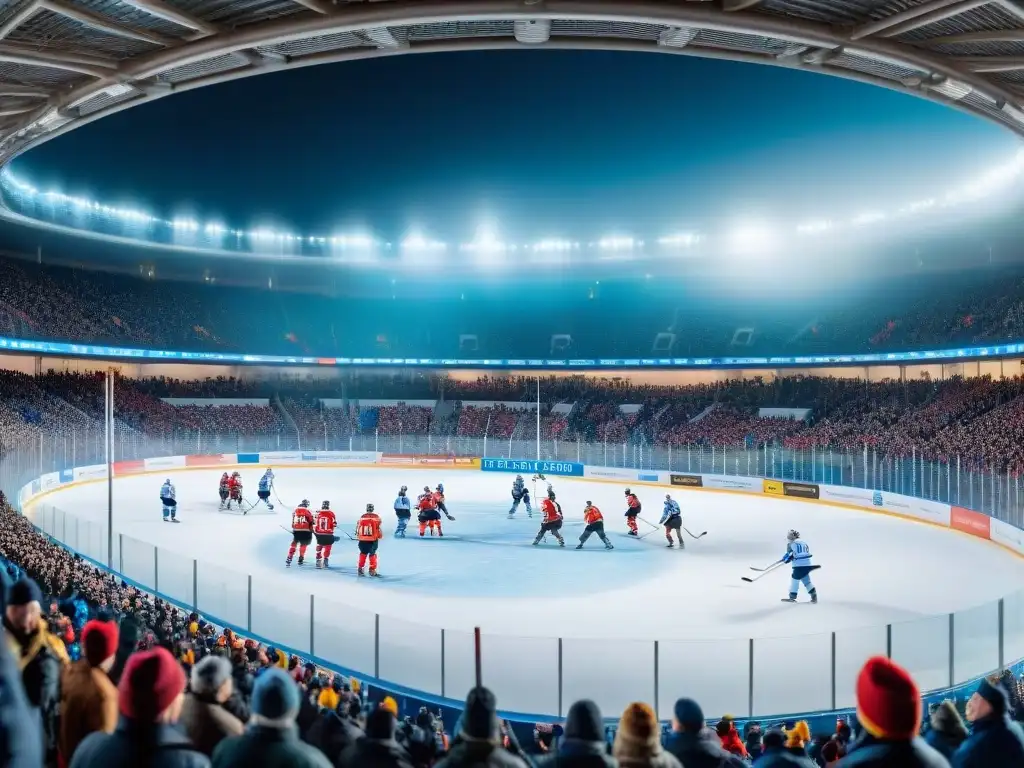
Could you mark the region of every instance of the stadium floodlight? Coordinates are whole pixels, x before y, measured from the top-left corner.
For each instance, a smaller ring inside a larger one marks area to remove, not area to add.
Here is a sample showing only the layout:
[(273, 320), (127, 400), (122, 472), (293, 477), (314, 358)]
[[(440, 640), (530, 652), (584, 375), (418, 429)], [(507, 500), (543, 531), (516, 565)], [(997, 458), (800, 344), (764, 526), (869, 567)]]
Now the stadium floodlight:
[(364, 250), (372, 248), (375, 244), (375, 240), (367, 235), (357, 234), (351, 235), (336, 235), (329, 238), (329, 242), (332, 247), (344, 249), (355, 249)]
[(181, 232), (197, 232), (200, 226), (196, 220), (189, 218), (176, 218), (172, 220), (171, 225), (174, 230)]
[(572, 241), (551, 238), (538, 241), (530, 246), (524, 246), (524, 249), (530, 248), (535, 252), (549, 253), (554, 252), (565, 252), (571, 250), (573, 246)]
[(859, 214), (852, 219), (852, 223), (857, 226), (862, 226), (872, 224), (886, 219), (887, 217), (885, 213), (880, 211), (867, 211)]
[(632, 250), (637, 246), (637, 242), (632, 237), (622, 236), (610, 236), (599, 239), (598, 246), (601, 250), (610, 251), (628, 251)]
[(218, 237), (224, 235), (227, 230), (225, 226), (217, 222), (210, 222), (205, 225), (204, 230), (205, 234), (212, 237)]
[(698, 235), (694, 233), (680, 233), (672, 235), (658, 238), (658, 244), (665, 247), (691, 247), (697, 244), (700, 239)]
[(427, 239), (418, 233), (411, 233), (402, 240), (400, 247), (403, 252), (416, 253), (438, 252), (446, 250), (447, 247), (445, 243)]
[(822, 219), (820, 220), (813, 220), (801, 223), (797, 227), (798, 234), (805, 235), (819, 234), (831, 230), (833, 225), (829, 220)]
[(728, 240), (731, 250), (738, 253), (749, 254), (765, 253), (770, 251), (777, 245), (777, 233), (765, 223), (757, 222), (748, 222), (738, 226), (730, 232)]

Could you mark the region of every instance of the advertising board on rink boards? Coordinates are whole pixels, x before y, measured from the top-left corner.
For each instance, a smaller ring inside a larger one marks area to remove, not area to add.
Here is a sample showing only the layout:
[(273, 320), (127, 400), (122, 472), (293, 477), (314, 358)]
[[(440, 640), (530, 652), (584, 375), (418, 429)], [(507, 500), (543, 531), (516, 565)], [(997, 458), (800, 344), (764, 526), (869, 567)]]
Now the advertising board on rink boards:
[(952, 506), (950, 525), (953, 529), (985, 539), (991, 539), (991, 526), (992, 518), (984, 514), (958, 506)]
[(1021, 555), (1024, 555), (1024, 531), (1014, 526), (996, 519), (992, 519), (990, 523), (990, 539), (1016, 552)]
[[(631, 481), (638, 479), (638, 470), (612, 467), (592, 467), (588, 465), (584, 467), (583, 476), (588, 477), (607, 479), (615, 479)], [(657, 477), (655, 477), (655, 482), (657, 482)]]
[(147, 459), (144, 460), (144, 466), (146, 470), (153, 470), (186, 467), (186, 458), (183, 456), (172, 456), (170, 457), (162, 457)]
[(877, 490), (828, 485), (819, 485), (819, 496), (821, 500), (883, 510), (895, 514), (925, 521), (948, 527), (951, 523), (951, 507), (947, 504)]
[(378, 452), (356, 451), (318, 451), (316, 452), (305, 452), (301, 454), (300, 459), (303, 462), (338, 462), (367, 463), (371, 464), (376, 463), (380, 460), (382, 454)]
[(756, 493), (760, 492), (764, 489), (760, 478), (726, 475), (714, 475), (706, 474), (701, 476), (703, 487), (706, 488)]
[[(526, 460), (514, 459), (484, 458), (480, 460), (480, 470), (492, 472), (508, 472), (580, 477), (584, 477), (584, 465), (575, 462)], [(629, 474), (630, 479), (635, 478), (635, 471)]]
[(90, 480), (103, 479), (107, 478), (107, 465), (89, 465), (87, 466), (77, 467), (73, 469), (73, 482), (80, 482)]

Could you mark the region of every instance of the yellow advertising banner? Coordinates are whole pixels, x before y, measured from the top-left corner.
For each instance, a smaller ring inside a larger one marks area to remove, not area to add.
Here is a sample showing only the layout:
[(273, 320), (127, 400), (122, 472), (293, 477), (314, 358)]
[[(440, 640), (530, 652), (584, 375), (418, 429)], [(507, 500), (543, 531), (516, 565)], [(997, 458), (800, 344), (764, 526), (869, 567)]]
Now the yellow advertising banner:
[(780, 496), (784, 495), (784, 485), (782, 481), (764, 479), (763, 482), (763, 492), (767, 494)]

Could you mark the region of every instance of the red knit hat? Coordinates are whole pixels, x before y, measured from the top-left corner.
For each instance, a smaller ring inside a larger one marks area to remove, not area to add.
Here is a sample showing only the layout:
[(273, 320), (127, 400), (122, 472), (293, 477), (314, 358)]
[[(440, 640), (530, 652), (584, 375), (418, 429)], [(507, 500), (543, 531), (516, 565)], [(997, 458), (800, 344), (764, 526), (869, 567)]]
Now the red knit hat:
[(98, 666), (116, 654), (119, 640), (119, 628), (117, 624), (111, 621), (90, 620), (83, 628), (81, 638), (81, 645), (83, 654), (91, 666)]
[(918, 735), (922, 717), (922, 706), (921, 695), (917, 685), (907, 671), (887, 658), (876, 656), (867, 661), (858, 676), (856, 690), (858, 719), (865, 730), (876, 738), (896, 740), (910, 739)]
[(133, 654), (127, 661), (119, 686), (119, 709), (121, 714), (128, 718), (142, 722), (154, 722), (175, 700), (185, 689), (186, 679), (183, 669), (169, 652), (161, 646), (152, 650)]

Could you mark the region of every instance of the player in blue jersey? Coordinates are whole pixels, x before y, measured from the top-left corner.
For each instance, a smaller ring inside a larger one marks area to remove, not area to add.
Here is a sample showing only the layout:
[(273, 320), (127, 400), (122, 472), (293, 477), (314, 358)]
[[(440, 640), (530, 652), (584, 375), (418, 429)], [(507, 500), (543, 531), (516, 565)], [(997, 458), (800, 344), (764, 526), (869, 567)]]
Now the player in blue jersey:
[(407, 496), (408, 486), (402, 485), (393, 506), (398, 522), (395, 534), (396, 538), (398, 537), (405, 538), (407, 525), (411, 517), (411, 499)]
[(812, 556), (809, 546), (801, 539), (798, 531), (790, 530), (787, 535), (787, 550), (781, 562), (792, 564), (792, 570), (790, 591), (788, 597), (783, 599), (783, 602), (795, 603), (801, 582), (808, 591), (812, 603), (818, 603), (817, 592), (810, 578), (810, 573), (820, 567), (812, 564)]
[(511, 493), (513, 502), (508, 514), (508, 518), (513, 518), (519, 506), (520, 502), (524, 503), (529, 517), (532, 517), (532, 513), (531, 502), (529, 492), (522, 475), (517, 475), (512, 485)]
[(176, 491), (174, 486), (168, 478), (160, 489), (160, 497), (162, 505), (163, 520), (176, 523), (180, 521), (176, 517)]
[(668, 543), (668, 547), (672, 548), (674, 545), (671, 532), (675, 531), (678, 543), (680, 549), (684, 549), (685, 545), (681, 535), (682, 522), (681, 511), (678, 502), (673, 499), (670, 494), (666, 494), (664, 503), (664, 507), (660, 522), (665, 528), (665, 533)]
[[(272, 512), (274, 509), (273, 503), (269, 502), (269, 498), (273, 489), (274, 476), (272, 469), (268, 468), (264, 474), (260, 479), (258, 485), (258, 496), (259, 500), (256, 504), (262, 501)], [(247, 514), (248, 510), (244, 510), (242, 514)]]

